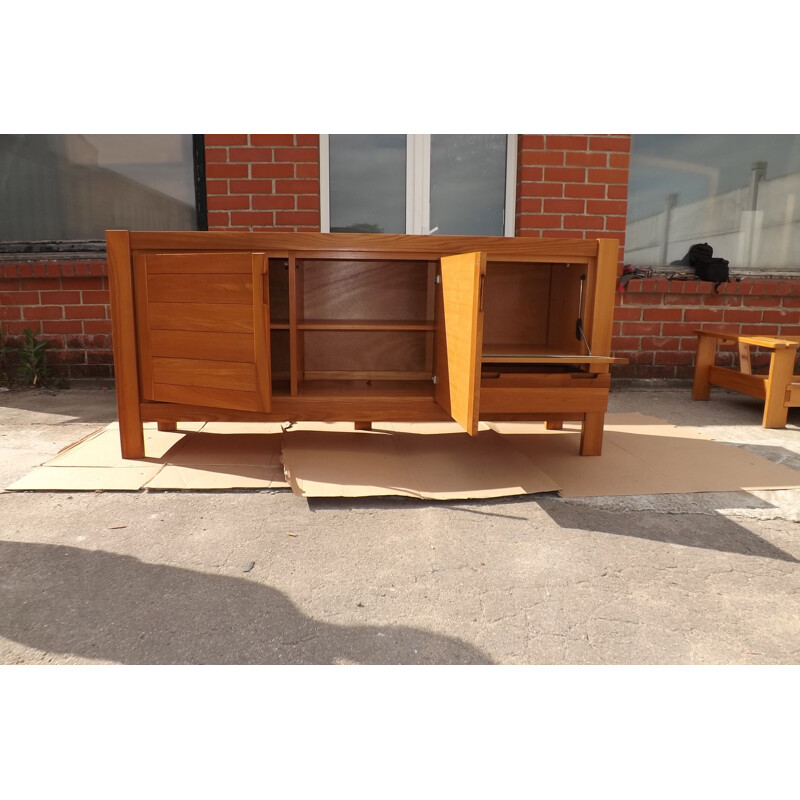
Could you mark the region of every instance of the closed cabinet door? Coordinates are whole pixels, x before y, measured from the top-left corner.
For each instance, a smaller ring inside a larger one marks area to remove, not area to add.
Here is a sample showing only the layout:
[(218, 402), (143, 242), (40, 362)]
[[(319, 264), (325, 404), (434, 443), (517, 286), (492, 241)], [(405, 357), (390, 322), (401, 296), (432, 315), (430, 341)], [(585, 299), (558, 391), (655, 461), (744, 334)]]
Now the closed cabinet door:
[(441, 257), (440, 278), (437, 295), (436, 401), (471, 435), (477, 435), (479, 418), (479, 399), (483, 337), (483, 293), (487, 259), (484, 251)]
[(158, 253), (137, 255), (134, 259), (136, 319), (138, 329), (141, 391), (142, 399), (215, 408), (257, 411), (270, 411), (270, 353), (269, 348), (268, 259), (265, 253)]

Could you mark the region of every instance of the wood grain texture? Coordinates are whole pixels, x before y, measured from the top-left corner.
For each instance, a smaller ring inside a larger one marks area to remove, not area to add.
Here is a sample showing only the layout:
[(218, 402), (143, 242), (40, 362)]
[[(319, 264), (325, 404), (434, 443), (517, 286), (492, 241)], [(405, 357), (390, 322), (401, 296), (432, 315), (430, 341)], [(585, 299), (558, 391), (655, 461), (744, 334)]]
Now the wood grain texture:
[(138, 359), (140, 391), (143, 398), (153, 398), (153, 392), (152, 357), (150, 332), (151, 334), (148, 282), (147, 257), (136, 253), (133, 259), (134, 279), (134, 303), (137, 329)]
[(169, 274), (182, 274), (191, 276), (202, 274), (235, 274), (250, 275), (250, 252), (253, 248), (249, 246), (245, 252), (204, 252), (201, 248), (194, 252), (147, 253), (148, 270), (152, 275)]
[(549, 312), (546, 342), (555, 350), (576, 354), (587, 353), (585, 344), (577, 335), (577, 322), (579, 318), (583, 320), (585, 332), (588, 338), (588, 316), (591, 312), (592, 304), (589, 286), (591, 271), (586, 265), (553, 265), (551, 272), (550, 293), (548, 299)]
[(148, 294), (161, 302), (184, 303), (225, 304), (229, 303), (249, 305), (252, 300), (253, 289), (251, 280), (239, 274), (220, 274), (216, 273), (200, 274), (190, 274), (148, 274)]
[(491, 414), (535, 411), (541, 413), (548, 411), (569, 413), (591, 411), (603, 412), (607, 409), (608, 393), (606, 388), (572, 388), (502, 387), (494, 388), (483, 386), (481, 390), (481, 418), (491, 418)]
[(505, 342), (529, 346), (544, 345), (547, 341), (552, 264), (532, 264), (524, 262), (495, 262), (489, 261), (487, 265), (484, 306), (484, 341)]
[[(710, 384), (748, 395), (762, 400), (766, 399), (766, 375), (750, 375), (736, 371), (726, 367), (713, 365), (707, 369), (707, 379)], [(700, 397), (693, 397), (693, 399), (707, 399)]]
[[(254, 392), (248, 392), (235, 390), (156, 383), (154, 387), (154, 400), (162, 402), (215, 407), (219, 408), (255, 411), (262, 411), (258, 395)], [(162, 415), (162, 419), (168, 418)], [(187, 420), (192, 418), (183, 417)]]
[(290, 390), (292, 395), (298, 394), (301, 375), (304, 368), (304, 355), (302, 337), (298, 330), (298, 323), (304, 317), (303, 300), (303, 275), (298, 265), (294, 254), (290, 254), (288, 258), (289, 323), (289, 351), (290, 373)]
[(201, 250), (220, 251), (230, 250), (257, 251), (334, 252), (338, 258), (361, 257), (374, 258), (376, 253), (418, 254), (422, 258), (437, 258), (448, 254), (486, 251), (490, 258), (519, 254), (526, 258), (537, 257), (545, 259), (549, 256), (575, 260), (597, 256), (599, 241), (612, 241), (616, 244), (616, 240), (564, 239), (525, 237), (438, 236), (421, 236), (402, 234), (361, 234), (294, 232), (182, 231), (130, 232), (131, 247), (135, 249), (164, 251)]
[(252, 310), (255, 363), (254, 367), (255, 389), (258, 399), (258, 410), (269, 411), (271, 402), (271, 356), (269, 339), (270, 329), (270, 303), (268, 287), (268, 261), (265, 253), (253, 253), (251, 257), (252, 283)]
[(284, 324), (288, 327), (290, 302), (289, 295), (289, 268), (288, 259), (270, 258), (268, 262), (269, 273), (268, 281), (269, 302), (271, 325)]
[[(125, 243), (121, 261), (127, 261), (128, 286), (123, 279), (116, 303), (138, 311), (111, 311), (132, 346), (116, 360), (134, 355), (133, 392), (128, 387), (124, 427), (131, 442), (141, 435), (142, 414), (163, 424), (190, 419), (358, 421), (413, 421), (455, 419), (473, 435), (481, 418), (583, 420), (583, 452), (599, 453), (608, 388), (617, 241), (519, 238), (217, 231), (209, 232), (109, 232), (109, 240)], [(572, 345), (577, 307), (574, 274), (587, 274), (583, 308), (593, 352), (605, 358), (590, 360)], [(485, 340), (494, 359), (508, 358), (512, 367), (495, 364), (499, 378), (481, 377), (481, 357)], [(130, 276), (133, 256), (147, 263), (143, 278)], [(583, 372), (565, 371), (555, 358), (578, 364)], [(433, 278), (440, 269), (443, 283), (434, 289)], [(525, 373), (518, 372), (525, 358), (532, 360)]]
[(486, 275), (486, 253), (473, 252), (461, 255), (442, 257), (441, 262), (441, 318), (439, 361), (447, 361), (446, 380), (437, 375), (436, 398), (458, 423), (471, 435), (476, 435), (478, 428), (480, 373), (480, 356), (482, 345), (484, 315), (481, 305), (481, 279)]
[(424, 371), (426, 360), (426, 336), (424, 331), (393, 331), (309, 330), (301, 332), (304, 356), (304, 376), (310, 372), (331, 370), (338, 371), (352, 370), (378, 372), (386, 371), (418, 373)]
[(614, 357), (588, 355), (579, 351), (586, 349), (574, 342), (575, 348), (571, 351), (563, 347), (554, 347), (543, 345), (538, 347), (534, 344), (494, 343), (484, 343), (483, 348), (482, 361), (489, 363), (576, 364), (589, 364), (593, 363), (608, 364), (615, 362)]
[(201, 355), (205, 360), (255, 363), (254, 343), (252, 335), (245, 333), (235, 333), (194, 331), (150, 330), (150, 355), (171, 358), (192, 358)]
[(256, 363), (227, 362), (197, 359), (165, 358), (154, 357), (152, 361), (152, 370), (154, 383), (213, 388), (253, 392), (257, 391)]
[(604, 425), (604, 412), (587, 411), (584, 417), (581, 429), (580, 450), (581, 456), (600, 456), (602, 452)]
[(609, 388), (611, 377), (608, 373), (545, 373), (507, 373), (496, 375), (492, 374), (488, 376), (482, 372), (481, 382), (482, 392), (484, 388), (516, 387), (543, 388), (565, 388), (569, 389), (582, 388)]
[(705, 401), (710, 400), (710, 393), (711, 385), (709, 379), (710, 370), (714, 365), (717, 343), (717, 338), (707, 336), (699, 331), (696, 348), (692, 395), (692, 400)]
[(151, 329), (243, 333), (254, 333), (252, 307), (227, 304), (154, 302), (151, 297), (149, 304), (149, 320)]
[(402, 320), (388, 321), (377, 319), (349, 320), (329, 319), (316, 319), (312, 320), (306, 320), (298, 324), (298, 330), (305, 331), (315, 330), (324, 331), (433, 331), (435, 327), (433, 322), (419, 322)]
[(764, 428), (784, 428), (788, 419), (787, 390), (792, 378), (797, 347), (776, 349), (772, 352), (769, 370), (766, 382), (765, 403), (762, 424)]
[(144, 458), (144, 439), (139, 407), (138, 361), (136, 329), (133, 299), (134, 294), (130, 237), (128, 231), (109, 231), (106, 238), (107, 244), (110, 299), (112, 330), (112, 341), (122, 457), (128, 459)]
[(384, 260), (362, 261), (336, 260), (325, 261), (306, 259), (300, 262), (303, 275), (303, 317), (305, 321), (325, 318), (342, 320), (421, 321), (428, 321), (428, 263), (424, 261), (390, 261)]
[(589, 302), (587, 309), (587, 337), (592, 353), (596, 355), (610, 355), (612, 336), (619, 244), (616, 239), (597, 239), (598, 251), (595, 268), (589, 270), (585, 292)]
[(357, 419), (362, 421), (381, 422), (449, 421), (451, 417), (431, 398), (340, 398), (320, 397), (316, 398), (274, 397), (271, 412), (248, 411), (241, 409), (229, 409), (212, 402), (205, 406), (201, 404), (183, 404), (176, 402), (145, 402), (140, 405), (142, 419), (148, 421), (162, 420), (187, 421), (259, 421), (282, 422), (302, 421), (351, 422)]

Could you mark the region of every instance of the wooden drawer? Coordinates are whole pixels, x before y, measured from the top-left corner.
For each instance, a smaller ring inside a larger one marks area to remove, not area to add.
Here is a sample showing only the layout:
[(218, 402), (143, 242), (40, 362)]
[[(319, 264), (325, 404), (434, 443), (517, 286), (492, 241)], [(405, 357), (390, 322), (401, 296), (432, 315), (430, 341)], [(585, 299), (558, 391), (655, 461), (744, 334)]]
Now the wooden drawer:
[(610, 381), (610, 374), (571, 373), (559, 374), (503, 374), (496, 378), (483, 377), (481, 381), (480, 398), (480, 414), (483, 419), (492, 414), (525, 413), (535, 414), (551, 412), (570, 414), (592, 412), (602, 412), (606, 411)]

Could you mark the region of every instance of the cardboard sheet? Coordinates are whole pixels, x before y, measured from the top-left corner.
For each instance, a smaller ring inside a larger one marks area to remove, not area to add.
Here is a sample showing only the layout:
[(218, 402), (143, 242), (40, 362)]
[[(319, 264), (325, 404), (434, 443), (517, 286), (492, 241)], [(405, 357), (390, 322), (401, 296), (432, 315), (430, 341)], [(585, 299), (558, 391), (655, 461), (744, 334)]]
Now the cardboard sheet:
[(322, 432), (311, 430), (289, 430), (285, 437), (283, 458), (286, 476), (295, 494), (312, 497), (397, 495), (433, 499), (484, 498), (555, 491), (560, 487), (529, 459), (507, 446), (501, 436), (490, 430), (483, 430), (474, 438), (461, 433), (439, 433), (430, 435), (376, 430), (369, 432)]
[(155, 423), (144, 424), (146, 459), (123, 460), (120, 449), (118, 426), (115, 422), (66, 448), (53, 458), (7, 488), (11, 491), (138, 491), (144, 488), (164, 490), (204, 490), (288, 488), (281, 463), (282, 434), (280, 425), (259, 424), (181, 423), (177, 432), (160, 432)]
[(147, 459), (122, 460), (116, 422), (76, 443), (8, 488), (21, 491), (94, 491), (270, 489), (289, 488), (303, 497), (350, 497), (397, 495), (430, 499), (476, 499), (556, 491), (570, 497), (660, 494), (800, 488), (800, 471), (757, 456), (744, 448), (717, 442), (706, 435), (640, 414), (610, 414), (606, 418), (602, 457), (579, 457), (579, 424), (566, 422), (562, 431), (546, 431), (543, 423), (481, 423), (477, 437), (466, 436), (455, 423), (377, 423), (371, 431), (354, 431), (352, 423), (299, 423), (295, 425), (235, 423), (181, 423), (178, 432), (159, 432), (154, 424), (145, 426)]
[(715, 441), (697, 432), (675, 426), (658, 419), (637, 414), (608, 416), (605, 428), (602, 457), (575, 458), (580, 437), (579, 425), (566, 423), (563, 431), (549, 431), (543, 436), (537, 423), (492, 423), (492, 428), (503, 435), (506, 442), (540, 466), (559, 486), (559, 494), (572, 497), (644, 495), (787, 488), (800, 488), (800, 471), (764, 459), (740, 447)]

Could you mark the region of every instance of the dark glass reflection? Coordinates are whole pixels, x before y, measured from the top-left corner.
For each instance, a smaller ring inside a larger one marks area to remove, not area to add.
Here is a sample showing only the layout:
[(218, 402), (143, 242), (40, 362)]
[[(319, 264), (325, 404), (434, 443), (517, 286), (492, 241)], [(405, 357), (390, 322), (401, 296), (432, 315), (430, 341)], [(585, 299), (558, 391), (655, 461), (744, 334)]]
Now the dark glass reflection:
[(464, 235), (503, 235), (506, 180), (506, 159), (507, 135), (432, 135), (431, 140), (431, 169), (430, 226), (439, 234)]
[(330, 231), (340, 232), (406, 233), (406, 135), (331, 135), (329, 137)]
[(800, 269), (800, 135), (697, 135), (636, 135), (632, 137), (625, 258), (630, 264), (653, 265), (675, 264), (681, 261), (692, 243), (707, 242), (714, 248), (714, 255), (730, 260), (731, 268)]
[(190, 230), (197, 227), (194, 193), (194, 170), (191, 135), (74, 135), (0, 135), (0, 241), (25, 241), (71, 239), (103, 239), (106, 229), (120, 228), (141, 229)]

